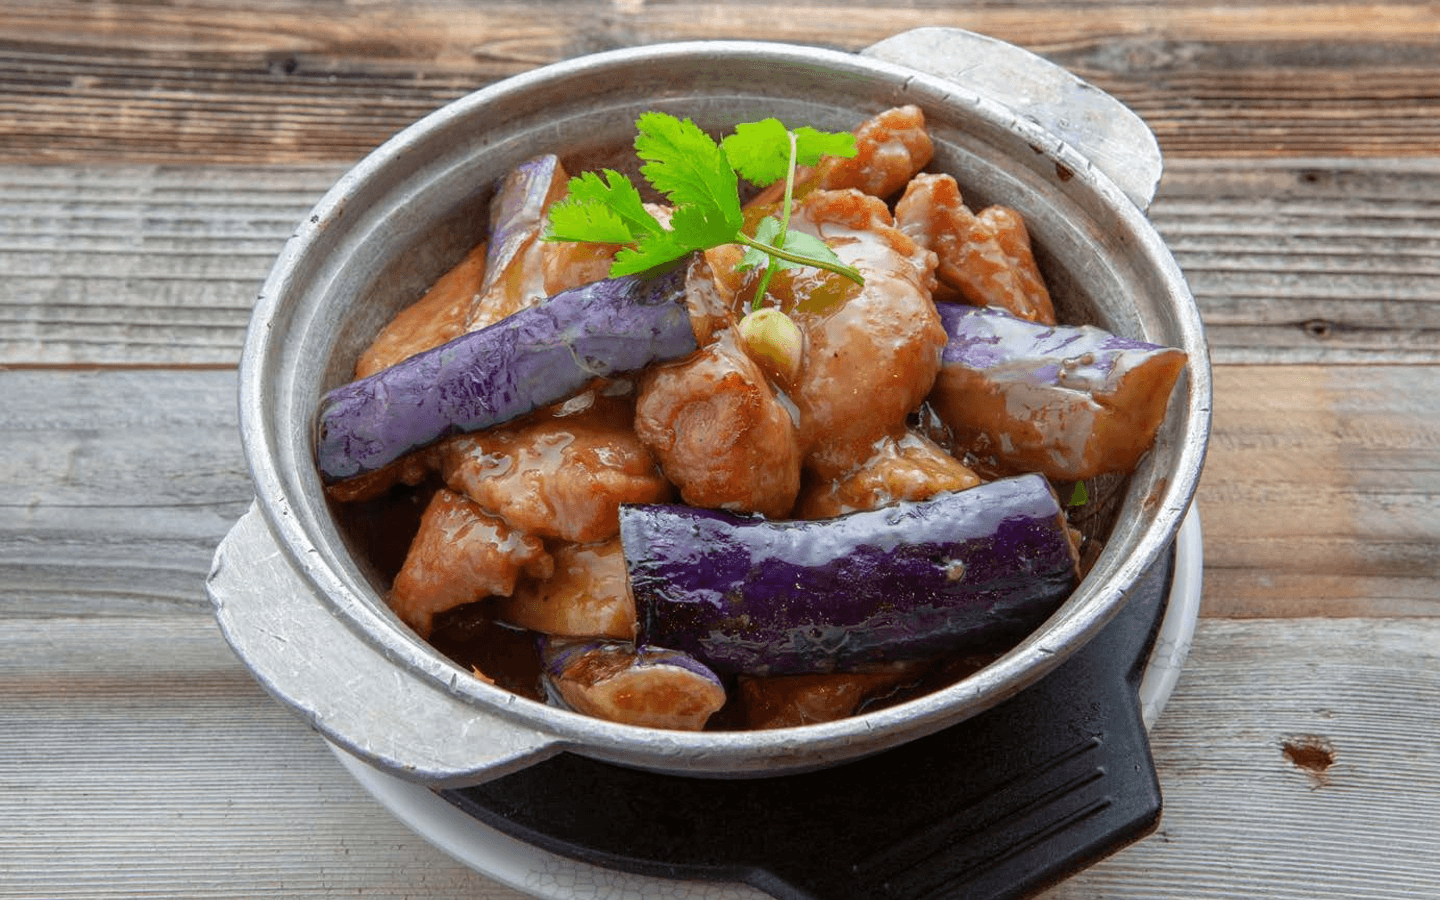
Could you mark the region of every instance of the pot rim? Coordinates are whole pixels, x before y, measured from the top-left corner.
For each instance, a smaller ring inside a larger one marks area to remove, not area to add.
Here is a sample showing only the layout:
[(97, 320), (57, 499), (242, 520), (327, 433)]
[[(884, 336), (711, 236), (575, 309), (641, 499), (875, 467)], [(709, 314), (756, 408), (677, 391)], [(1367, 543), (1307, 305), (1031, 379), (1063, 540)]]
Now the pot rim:
[[(240, 425), (259, 505), (278, 546), (338, 618), (391, 661), (451, 695), (511, 721), (549, 733), (560, 749), (576, 749), (593, 756), (631, 761), (638, 749), (663, 769), (668, 758), (687, 757), (686, 769), (743, 774), (746, 768), (771, 774), (778, 765), (824, 764), (852, 753), (858, 743), (871, 752), (920, 736), (1000, 703), (1051, 671), (1094, 634), (1123, 606), (1127, 590), (1174, 539), (1198, 483), (1209, 431), (1210, 375), (1202, 322), (1178, 266), (1151, 223), (1117, 185), (1061, 139), (1003, 105), (951, 82), (916, 70), (838, 50), (756, 41), (685, 41), (613, 50), (550, 64), (503, 80), (447, 104), (397, 133), (344, 174), (313, 209), (281, 251), (257, 301), (241, 358), (239, 386)], [(328, 564), (308, 529), (315, 527), (318, 478), (314, 471), (285, 470), (283, 423), (272, 425), (265, 404), (276, 376), (270, 363), (284, 337), (272, 327), (279, 306), (317, 254), (326, 230), (336, 226), (357, 189), (420, 150), (433, 132), (491, 109), (503, 109), (540, 89), (584, 79), (614, 67), (698, 57), (728, 62), (783, 62), (887, 81), (919, 102), (960, 104), (967, 112), (1009, 129), (1074, 174), (1069, 185), (1091, 191), (1136, 239), (1132, 250), (1157, 270), (1174, 297), (1182, 347), (1189, 355), (1187, 425), (1172, 476), (1164, 485), (1132, 553), (1117, 561), (1109, 548), (1058, 614), (985, 669), (955, 684), (901, 704), (826, 723), (759, 731), (674, 732), (612, 723), (522, 699), (467, 674), (376, 607), (370, 586)]]

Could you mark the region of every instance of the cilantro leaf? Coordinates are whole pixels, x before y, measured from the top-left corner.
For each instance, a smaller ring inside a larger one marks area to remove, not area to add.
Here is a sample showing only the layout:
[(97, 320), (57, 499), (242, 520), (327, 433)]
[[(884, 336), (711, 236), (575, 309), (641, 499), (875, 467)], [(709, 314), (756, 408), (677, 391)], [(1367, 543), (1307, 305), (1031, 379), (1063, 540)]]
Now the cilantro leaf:
[[(641, 195), (627, 177), (613, 170), (607, 169), (601, 174), (586, 171), (568, 181), (566, 196), (552, 207), (551, 222), (553, 232), (558, 239), (585, 240), (606, 243), (627, 243), (644, 234), (659, 233), (663, 227), (645, 207)], [(604, 237), (580, 228), (576, 237), (566, 237), (561, 226), (567, 217), (583, 215), (584, 219), (611, 229)], [(619, 233), (621, 227), (627, 235), (619, 239), (610, 235)], [(612, 224), (616, 219), (620, 224), (619, 229)], [(607, 212), (600, 213), (597, 208)]]
[(674, 231), (663, 231), (656, 234), (644, 236), (633, 246), (623, 248), (617, 253), (610, 270), (611, 277), (640, 273), (677, 260), (693, 249), (676, 240)]
[(550, 208), (545, 239), (552, 241), (582, 241), (602, 243), (631, 243), (642, 235), (660, 233), (663, 228), (644, 206), (639, 192), (626, 177), (612, 170), (605, 170), (602, 176), (589, 171), (573, 177), (568, 182), (566, 196)]
[(682, 120), (663, 113), (646, 112), (637, 119), (638, 134), (634, 142), (637, 154), (645, 162), (640, 173), (679, 210), (688, 207), (699, 207), (701, 220), (707, 222), (725, 221), (733, 233), (743, 225), (743, 213), (739, 204), (737, 178), (719, 145), (689, 119)]
[(788, 131), (777, 118), (767, 118), (760, 121), (738, 124), (733, 133), (723, 138), (722, 147), (729, 162), (742, 177), (758, 186), (767, 186), (786, 177), (790, 162), (790, 144)]
[(685, 206), (675, 210), (671, 218), (671, 228), (641, 237), (634, 246), (621, 249), (611, 270), (611, 276), (636, 273), (673, 261), (692, 251), (707, 249), (735, 241), (736, 231), (723, 221), (719, 222), (706, 218), (706, 210), (696, 206)]
[[(813, 266), (822, 261), (838, 266), (844, 265), (834, 251), (818, 237), (807, 232), (788, 230), (780, 249), (805, 257), (813, 261), (805, 264)], [(789, 267), (799, 266), (801, 263), (789, 263)]]
[[(807, 267), (821, 267), (852, 277), (854, 270), (844, 264), (829, 246), (816, 236), (804, 231), (786, 230), (781, 237), (782, 222), (772, 216), (767, 216), (758, 223), (753, 238), (743, 242), (746, 248), (741, 261), (735, 268), (742, 270), (767, 266), (776, 271)], [(784, 252), (785, 256), (776, 255), (776, 251)]]
[(858, 152), (853, 134), (848, 132), (823, 132), (807, 126), (795, 129), (797, 165), (813, 166), (824, 156), (832, 156), (844, 158), (854, 157)]
[[(734, 243), (746, 247), (741, 268), (765, 267), (754, 298), (758, 307), (772, 272), (806, 265), (825, 269), (863, 283), (860, 272), (842, 263), (832, 250), (813, 235), (788, 231), (792, 184), (798, 159), (814, 161), (824, 154), (854, 155), (854, 141), (849, 134), (831, 134), (804, 127), (792, 133), (777, 119), (741, 124), (722, 146), (690, 120), (650, 111), (638, 117), (635, 146), (644, 178), (673, 204), (667, 228), (646, 209), (637, 187), (625, 176), (613, 170), (583, 173), (567, 182), (567, 196), (550, 208), (545, 240), (625, 244), (617, 253), (609, 274), (616, 276), (641, 272), (671, 262), (690, 252)], [(783, 218), (766, 217), (753, 238), (743, 233), (744, 215), (739, 199), (739, 175), (758, 181), (786, 180)]]
[(671, 217), (671, 230), (677, 241), (688, 249), (701, 250), (733, 242), (739, 228), (721, 216), (721, 212), (698, 205), (688, 205), (675, 208)]
[(551, 241), (587, 241), (601, 243), (630, 243), (636, 238), (625, 221), (609, 207), (601, 203), (573, 201), (554, 204), (549, 213), (549, 225), (544, 238)]
[(734, 132), (722, 141), (722, 147), (731, 164), (740, 175), (753, 184), (763, 187), (779, 181), (788, 175), (790, 164), (790, 134), (795, 136), (795, 164), (813, 167), (822, 156), (853, 157), (857, 151), (853, 134), (847, 132), (831, 133), (804, 126), (790, 131), (778, 119), (768, 118), (761, 121), (737, 125)]

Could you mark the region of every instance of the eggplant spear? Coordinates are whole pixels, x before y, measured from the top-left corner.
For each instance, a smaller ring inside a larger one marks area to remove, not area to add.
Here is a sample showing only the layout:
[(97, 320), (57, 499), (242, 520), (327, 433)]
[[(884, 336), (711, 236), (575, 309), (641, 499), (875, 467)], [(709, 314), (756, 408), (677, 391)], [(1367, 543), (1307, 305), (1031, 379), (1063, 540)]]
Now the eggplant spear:
[(607, 279), (558, 293), (535, 306), (523, 309), (494, 324), (407, 359), (369, 377), (339, 387), (322, 396), (318, 416), (316, 463), (325, 482), (331, 483), (373, 471), (445, 437), (503, 423), (575, 394), (594, 378), (642, 369), (651, 363), (683, 356), (697, 349), (686, 301), (687, 266), (683, 263), (661, 272)]
[(1026, 474), (914, 502), (822, 520), (776, 521), (678, 505), (638, 505), (621, 507), (621, 535), (639, 620), (638, 643), (684, 651), (719, 674), (773, 675), (855, 670), (883, 662), (1004, 649), (1048, 619), (1070, 593), (1077, 577), (1075, 553), (1058, 499), (1043, 476)]

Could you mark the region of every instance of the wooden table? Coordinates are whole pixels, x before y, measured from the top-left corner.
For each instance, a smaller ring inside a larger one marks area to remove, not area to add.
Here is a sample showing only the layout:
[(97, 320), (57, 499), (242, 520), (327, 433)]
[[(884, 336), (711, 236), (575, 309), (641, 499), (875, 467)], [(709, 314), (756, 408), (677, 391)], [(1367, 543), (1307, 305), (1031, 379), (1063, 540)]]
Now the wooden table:
[(680, 38), (767, 37), (855, 50), (913, 25), (956, 25), (1018, 43), (1072, 69), (1140, 111), (1157, 133), (1169, 164), (1152, 216), (1187, 274), (1208, 323), (1216, 372), (1214, 437), (1198, 501), (1205, 532), (1205, 596), (1195, 644), (1177, 691), (1151, 737), (1167, 806), (1158, 831), (1047, 894), (1046, 898), (1440, 898), (1440, 54), (1440, 6), (1396, 0), (1368, 4), (1263, 2), (1231, 8), (1186, 0), (1149, 4), (877, 2), (445, 2), (11, 2), (0, 6), (0, 740), (0, 897), (520, 897), (429, 847), (363, 793), (309, 729), (264, 695), (217, 635), (203, 585), (214, 546), (251, 500), (234, 414), (235, 366), (256, 289), (293, 225), (341, 172), (400, 127), (463, 93), (540, 64), (597, 49)]

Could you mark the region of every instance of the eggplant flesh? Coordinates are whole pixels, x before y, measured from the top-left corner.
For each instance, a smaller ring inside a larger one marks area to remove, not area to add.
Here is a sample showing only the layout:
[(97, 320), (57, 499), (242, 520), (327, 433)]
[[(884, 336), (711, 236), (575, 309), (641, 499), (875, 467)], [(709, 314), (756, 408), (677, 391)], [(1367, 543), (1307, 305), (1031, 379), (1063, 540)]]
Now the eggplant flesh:
[(487, 252), (486, 273), (481, 292), (489, 291), (496, 283), (509, 275), (509, 269), (524, 249), (534, 241), (542, 229), (546, 212), (553, 199), (562, 194), (568, 177), (557, 156), (546, 153), (522, 163), (509, 173), (500, 185), (490, 209), (490, 239)]
[(625, 724), (676, 730), (699, 730), (726, 702), (725, 688), (716, 674), (683, 652), (652, 647), (637, 647), (631, 643), (598, 639), (567, 640), (542, 637), (539, 645), (546, 687), (555, 702), (574, 711)]
[(316, 439), (317, 466), (327, 484), (371, 472), (447, 436), (499, 425), (574, 394), (595, 378), (641, 369), (654, 362), (681, 357), (697, 349), (686, 302), (687, 265), (680, 264), (659, 272), (602, 280), (561, 292), (485, 328), (471, 332), (368, 377), (331, 390), (320, 401)]
[(1188, 360), (1184, 351), (1119, 336), (1093, 326), (1049, 325), (1026, 321), (997, 308), (980, 308), (951, 303), (935, 304), (949, 337), (929, 403), (950, 431), (957, 445), (1004, 472), (1038, 472), (1056, 481), (1077, 481), (1103, 474), (1130, 472), (1153, 443), (1164, 418), (1171, 392)]
[(913, 502), (821, 520), (769, 520), (670, 504), (621, 507), (621, 536), (638, 617), (638, 643), (683, 650), (720, 675), (773, 675), (863, 670), (879, 663), (1005, 649), (1041, 624), (1067, 598), (1077, 579), (1076, 556), (1058, 500), (1045, 477), (1031, 473)]

